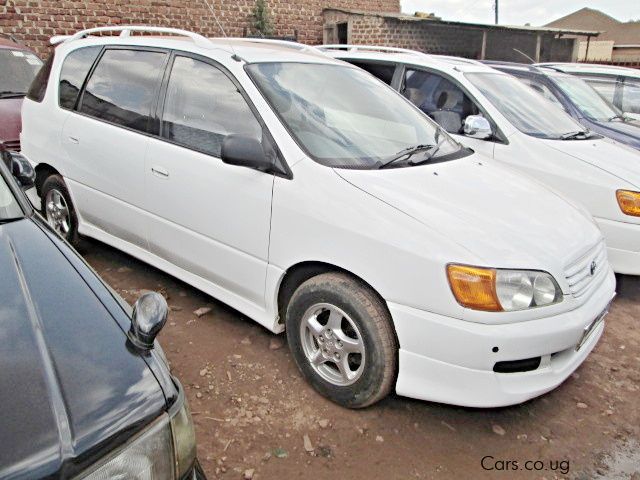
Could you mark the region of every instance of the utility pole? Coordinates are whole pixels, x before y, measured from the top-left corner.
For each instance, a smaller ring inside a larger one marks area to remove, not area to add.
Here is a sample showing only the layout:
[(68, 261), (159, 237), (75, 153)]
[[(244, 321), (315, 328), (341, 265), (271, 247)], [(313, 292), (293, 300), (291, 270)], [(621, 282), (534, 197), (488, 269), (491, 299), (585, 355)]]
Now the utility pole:
[(499, 6), (498, 4), (499, 0), (495, 0), (494, 6), (495, 18), (495, 24), (497, 25), (499, 22)]

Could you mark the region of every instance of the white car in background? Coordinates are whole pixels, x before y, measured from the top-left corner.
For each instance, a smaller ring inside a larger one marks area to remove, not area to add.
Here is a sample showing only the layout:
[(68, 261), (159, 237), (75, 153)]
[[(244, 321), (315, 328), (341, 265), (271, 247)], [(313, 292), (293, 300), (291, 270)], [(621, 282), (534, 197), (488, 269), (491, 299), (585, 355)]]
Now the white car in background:
[[(346, 407), (364, 407), (382, 399), (393, 387), (400, 395), (461, 405), (489, 407), (519, 403), (555, 388), (582, 363), (603, 333), (603, 319), (615, 291), (615, 278), (609, 265), (602, 235), (588, 214), (541, 185), (464, 148), (397, 93), (363, 71), (301, 45), (241, 39), (211, 40), (190, 32), (150, 27), (108, 27), (84, 31), (62, 41), (32, 86), (23, 108), (23, 153), (36, 167), (42, 210), (50, 225), (71, 242), (81, 233), (110, 244), (218, 298), (274, 332), (287, 331), (289, 346), (301, 372), (320, 393)], [(174, 37), (134, 36), (135, 32), (172, 33)], [(121, 36), (89, 36), (112, 31)]]
[(640, 70), (626, 67), (593, 64), (571, 63), (543, 63), (535, 65), (549, 68), (580, 77), (588, 83), (606, 99), (622, 111), (625, 116), (640, 120)]
[(507, 165), (544, 183), (565, 196), (585, 206), (596, 220), (606, 239), (611, 265), (616, 273), (640, 275), (640, 152), (586, 130), (559, 107), (509, 75), (473, 60), (425, 54), (415, 51), (381, 47), (334, 45), (320, 48), (335, 58), (345, 60), (368, 71), (400, 92), (462, 143), (502, 164)]

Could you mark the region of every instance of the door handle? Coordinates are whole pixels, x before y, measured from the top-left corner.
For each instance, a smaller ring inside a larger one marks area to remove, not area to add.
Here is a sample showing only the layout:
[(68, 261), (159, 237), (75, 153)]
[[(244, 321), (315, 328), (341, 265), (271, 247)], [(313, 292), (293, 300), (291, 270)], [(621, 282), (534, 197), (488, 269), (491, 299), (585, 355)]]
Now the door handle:
[(152, 173), (162, 178), (168, 178), (169, 176), (169, 172), (163, 168), (155, 166), (151, 168)]
[(74, 144), (79, 144), (79, 139), (77, 137), (69, 136), (69, 141)]

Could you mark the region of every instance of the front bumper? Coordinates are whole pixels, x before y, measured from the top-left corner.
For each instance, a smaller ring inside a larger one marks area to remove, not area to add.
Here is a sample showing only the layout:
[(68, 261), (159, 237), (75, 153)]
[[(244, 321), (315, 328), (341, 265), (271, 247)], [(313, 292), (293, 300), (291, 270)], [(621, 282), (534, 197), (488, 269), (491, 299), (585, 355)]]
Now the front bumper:
[[(396, 391), (399, 395), (425, 400), (471, 407), (497, 407), (517, 404), (545, 393), (557, 387), (584, 361), (603, 333), (604, 321), (594, 328), (579, 350), (575, 349), (585, 329), (605, 310), (615, 294), (615, 276), (610, 269), (605, 280), (585, 303), (574, 310), (550, 317), (510, 324), (490, 325), (464, 321), (392, 303), (388, 304), (393, 318), (400, 346), (399, 355), (399, 368)], [(541, 356), (541, 364), (535, 370), (517, 373), (495, 373), (493, 369), (496, 362), (530, 359)]]
[(606, 240), (608, 257), (609, 262), (616, 273), (634, 275), (640, 275), (640, 225), (598, 218), (596, 220)]

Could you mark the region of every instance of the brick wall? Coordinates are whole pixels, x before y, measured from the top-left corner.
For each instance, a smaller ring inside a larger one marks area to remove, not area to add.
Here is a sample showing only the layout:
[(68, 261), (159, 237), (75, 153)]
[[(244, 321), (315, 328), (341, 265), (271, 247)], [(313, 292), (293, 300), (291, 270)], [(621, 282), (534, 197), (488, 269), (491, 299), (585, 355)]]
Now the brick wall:
[[(143, 24), (174, 27), (192, 30), (207, 36), (223, 36), (204, 0), (0, 0), (0, 32), (11, 34), (44, 55), (48, 49), (48, 41), (51, 36), (70, 34), (81, 29), (107, 25), (128, 24)], [(267, 0), (272, 20), (276, 29), (276, 35), (291, 35), (297, 29), (299, 41), (316, 45), (322, 42), (323, 22), (322, 9), (326, 7), (353, 8), (361, 10), (383, 12), (400, 12), (400, 0)], [(209, 0), (215, 11), (218, 19), (229, 36), (242, 36), (244, 29), (250, 27), (255, 0)]]

